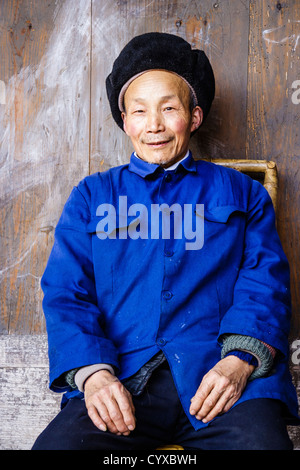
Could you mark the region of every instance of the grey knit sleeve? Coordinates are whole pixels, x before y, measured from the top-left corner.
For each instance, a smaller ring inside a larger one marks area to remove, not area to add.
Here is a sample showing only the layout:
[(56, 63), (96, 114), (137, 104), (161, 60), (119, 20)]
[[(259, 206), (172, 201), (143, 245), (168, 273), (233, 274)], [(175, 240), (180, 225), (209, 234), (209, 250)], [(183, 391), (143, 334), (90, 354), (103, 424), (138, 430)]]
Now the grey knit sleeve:
[(255, 356), (258, 362), (258, 366), (254, 370), (249, 379), (250, 380), (257, 378), (266, 376), (272, 368), (273, 362), (273, 357), (268, 347), (264, 343), (257, 339), (249, 336), (240, 335), (235, 334), (225, 335), (224, 334), (221, 355), (222, 360), (230, 351), (239, 350), (248, 352)]

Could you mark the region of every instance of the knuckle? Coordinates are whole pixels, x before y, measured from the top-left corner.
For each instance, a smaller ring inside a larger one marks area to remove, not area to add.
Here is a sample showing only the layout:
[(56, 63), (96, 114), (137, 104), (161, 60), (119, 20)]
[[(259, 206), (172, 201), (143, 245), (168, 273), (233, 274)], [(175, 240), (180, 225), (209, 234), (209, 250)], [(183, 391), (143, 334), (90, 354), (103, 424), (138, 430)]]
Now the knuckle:
[(110, 414), (111, 419), (114, 421), (119, 421), (121, 419), (121, 415), (118, 411), (112, 410)]
[(122, 411), (124, 411), (126, 413), (130, 411), (131, 409), (130, 404), (127, 402), (123, 404), (122, 407)]
[(210, 375), (214, 373), (214, 371), (210, 370), (210, 371), (206, 373), (203, 377), (204, 380), (208, 378)]
[(231, 392), (230, 395), (232, 397), (234, 397), (238, 395), (238, 392), (236, 388), (234, 387), (229, 391)]
[(111, 420), (108, 414), (104, 413), (102, 413), (101, 416), (102, 420), (106, 423), (109, 423)]
[(223, 410), (223, 406), (217, 405), (215, 408), (215, 411), (218, 413), (216, 414), (220, 414)]
[(235, 396), (237, 393), (237, 388), (234, 384), (230, 384), (232, 385), (228, 386), (228, 392), (229, 392), (231, 396)]
[(207, 375), (214, 379), (219, 378), (220, 376), (220, 375), (219, 371), (218, 371), (214, 369), (212, 369)]
[(202, 389), (197, 391), (195, 397), (195, 399), (200, 400), (204, 400), (207, 395), (207, 393), (206, 388), (202, 388)]
[(223, 388), (225, 388), (229, 387), (231, 383), (229, 378), (224, 376), (222, 376), (220, 380), (220, 383)]
[(112, 383), (112, 387), (116, 390), (122, 392), (124, 388), (123, 384), (119, 381), (116, 381)]
[(100, 393), (102, 394), (100, 395), (104, 398), (110, 398), (111, 394), (110, 388), (107, 386), (106, 386), (102, 388)]
[(213, 401), (212, 400), (208, 400), (207, 403), (208, 408), (212, 408), (213, 406)]

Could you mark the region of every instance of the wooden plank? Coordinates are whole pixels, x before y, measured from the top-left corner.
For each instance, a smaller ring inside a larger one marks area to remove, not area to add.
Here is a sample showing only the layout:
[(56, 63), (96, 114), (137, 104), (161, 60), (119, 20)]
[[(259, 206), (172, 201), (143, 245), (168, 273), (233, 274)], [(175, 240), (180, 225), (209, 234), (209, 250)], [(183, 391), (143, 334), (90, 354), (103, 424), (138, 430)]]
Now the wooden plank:
[(10, 335), (0, 335), (0, 368), (12, 368), (27, 367), (31, 368), (38, 367), (48, 369), (49, 366), (48, 361), (48, 343), (46, 334), (32, 335), (23, 335), (14, 334)]
[(247, 158), (254, 159), (269, 159), (274, 161), (277, 165), (279, 176), (278, 211), (278, 231), (290, 263), (291, 271), (291, 283), (293, 307), (293, 320), (291, 337), (299, 337), (300, 317), (300, 294), (299, 287), (300, 261), (300, 175), (299, 171), (300, 155), (300, 135), (299, 130), (300, 104), (295, 104), (292, 99), (294, 81), (299, 80), (300, 36), (300, 3), (295, 0), (280, 2), (272, 2), (252, 0), (250, 4), (249, 68), (248, 89), (248, 119)]
[(106, 95), (105, 80), (111, 69), (113, 61), (125, 45), (133, 36), (151, 31), (163, 31), (178, 35), (186, 39), (196, 48), (204, 49), (209, 57), (215, 71), (217, 87), (215, 101), (210, 115), (202, 129), (193, 138), (192, 149), (196, 157), (226, 158), (245, 158), (246, 122), (247, 62), (249, 13), (247, 2), (233, 1), (214, 2), (195, 0), (188, 2), (177, 0), (171, 2), (166, 0), (160, 1), (142, 2), (135, 0), (130, 0), (123, 2), (103, 2), (93, 1), (92, 49), (91, 128), (91, 173), (128, 162), (132, 149), (131, 143), (116, 125), (112, 119)]
[(60, 407), (61, 395), (52, 393), (48, 387), (48, 373), (47, 340), (46, 335), (0, 335), (0, 420), (1, 424), (0, 431), (0, 450), (26, 450), (31, 448), (36, 438), (56, 415), (59, 411)]
[(214, 70), (216, 83), (216, 96), (207, 120), (193, 139), (192, 149), (196, 158), (245, 158), (246, 122), (247, 94), (247, 66), (248, 44), (249, 12), (248, 2), (234, 1), (194, 2), (198, 6), (197, 10), (189, 9), (189, 16), (186, 22), (186, 38), (194, 47), (205, 50), (211, 61)]
[(0, 178), (0, 234), (1, 238), (0, 281), (1, 303), (0, 332), (42, 332), (45, 328), (41, 306), (40, 278), (44, 270), (52, 244), (54, 228), (73, 185), (89, 173), (90, 38), (91, 10), (90, 2), (82, 1), (75, 3), (71, 0), (56, 2), (24, 1), (4, 2), (0, 3), (2, 20), (0, 34), (1, 55), (0, 60), (0, 80), (5, 86), (5, 103), (0, 105), (0, 126), (3, 131), (0, 137), (0, 159), (2, 163)]

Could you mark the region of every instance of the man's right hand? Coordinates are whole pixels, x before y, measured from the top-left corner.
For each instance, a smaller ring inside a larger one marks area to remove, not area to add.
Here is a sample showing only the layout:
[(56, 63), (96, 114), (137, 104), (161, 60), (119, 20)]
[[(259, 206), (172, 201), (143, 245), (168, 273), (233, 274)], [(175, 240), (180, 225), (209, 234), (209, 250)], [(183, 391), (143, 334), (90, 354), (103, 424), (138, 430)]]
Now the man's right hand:
[(131, 394), (118, 379), (107, 370), (101, 370), (91, 375), (86, 381), (84, 389), (85, 402), (88, 414), (91, 419), (96, 426), (103, 431), (109, 430), (111, 432), (120, 435), (129, 435), (130, 431), (134, 430), (135, 426), (135, 411)]

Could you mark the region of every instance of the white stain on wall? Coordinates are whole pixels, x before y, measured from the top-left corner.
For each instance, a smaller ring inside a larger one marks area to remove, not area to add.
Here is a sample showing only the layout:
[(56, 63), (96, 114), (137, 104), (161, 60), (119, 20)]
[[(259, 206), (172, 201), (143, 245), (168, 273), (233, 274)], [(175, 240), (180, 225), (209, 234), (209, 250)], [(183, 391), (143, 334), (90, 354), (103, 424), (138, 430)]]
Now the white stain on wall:
[(263, 31), (263, 38), (268, 46), (273, 44), (280, 45), (290, 43), (292, 52), (295, 52), (299, 44), (300, 38), (300, 20), (296, 20), (294, 21), (289, 21), (284, 25), (277, 27), (267, 29)]
[(5, 82), (1, 80), (0, 81), (0, 104), (5, 104), (6, 100), (6, 89)]
[(87, 174), (89, 168), (88, 155), (90, 87), (89, 65), (90, 61), (90, 35), (91, 21), (90, 2), (67, 0), (58, 4), (55, 13), (55, 26), (48, 40), (45, 52), (38, 65), (24, 67), (18, 74), (11, 77), (4, 88), (0, 81), (0, 101), (6, 106), (0, 106), (0, 190), (0, 206), (5, 224), (2, 228), (0, 264), (0, 281), (9, 275), (9, 271), (18, 268), (19, 277), (26, 275), (39, 279), (43, 266), (36, 272), (26, 271), (26, 263), (36, 267), (37, 263), (30, 263), (31, 251), (35, 249), (35, 256), (45, 250), (45, 240), (56, 223), (65, 200), (73, 185)]

